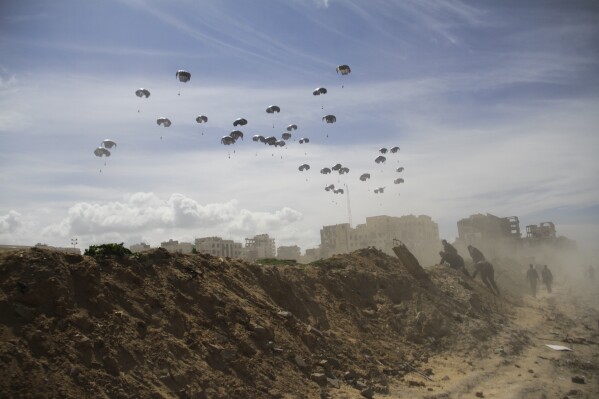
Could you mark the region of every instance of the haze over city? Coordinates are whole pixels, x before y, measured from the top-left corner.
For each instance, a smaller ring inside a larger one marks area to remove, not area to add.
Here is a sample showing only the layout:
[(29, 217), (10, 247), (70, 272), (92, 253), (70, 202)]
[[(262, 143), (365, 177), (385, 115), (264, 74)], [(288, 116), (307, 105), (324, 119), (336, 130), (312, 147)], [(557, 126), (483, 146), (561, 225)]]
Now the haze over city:
[[(213, 2), (112, 0), (100, 2), (7, 1), (0, 4), (0, 185), (0, 244), (68, 246), (75, 236), (80, 247), (109, 242), (146, 243), (156, 246), (170, 238), (182, 241), (213, 235), (238, 241), (266, 232), (280, 245), (318, 246), (320, 227), (349, 221), (347, 189), (353, 224), (364, 223), (366, 216), (428, 215), (439, 224), (440, 236), (452, 240), (457, 234), (456, 221), (476, 213), (519, 217), (522, 227), (552, 220), (559, 234), (574, 240), (590, 255), (599, 239), (598, 126), (599, 93), (598, 7), (595, 1), (505, 1), (501, 2), (312, 0), (247, 2), (239, 0)], [(252, 135), (281, 136), (290, 123), (298, 126), (283, 148), (252, 141)], [(244, 139), (226, 147), (221, 142), (237, 118), (247, 118)], [(118, 143), (108, 158), (95, 157), (94, 151), (105, 138)], [(383, 163), (374, 163), (380, 148), (401, 147)], [(350, 173), (322, 175), (319, 170), (341, 163)], [(180, 69), (191, 72), (190, 82), (182, 83), (174, 75)], [(173, 125), (167, 128), (156, 125), (159, 117), (168, 117)], [(343, 195), (324, 190), (329, 183), (345, 190)], [(147, 87), (150, 98), (138, 98), (134, 91)], [(352, 72), (344, 76), (335, 69), (346, 63)], [(282, 112), (270, 115), (264, 110), (275, 103)], [(327, 87), (327, 95), (313, 96), (316, 87)], [(321, 117), (334, 114), (337, 123), (326, 124)], [(196, 123), (197, 115), (207, 115), (207, 123)], [(371, 173), (369, 181), (359, 181), (362, 173)], [(310, 170), (298, 171), (301, 164), (310, 164)], [(406, 182), (393, 184), (399, 176)]]

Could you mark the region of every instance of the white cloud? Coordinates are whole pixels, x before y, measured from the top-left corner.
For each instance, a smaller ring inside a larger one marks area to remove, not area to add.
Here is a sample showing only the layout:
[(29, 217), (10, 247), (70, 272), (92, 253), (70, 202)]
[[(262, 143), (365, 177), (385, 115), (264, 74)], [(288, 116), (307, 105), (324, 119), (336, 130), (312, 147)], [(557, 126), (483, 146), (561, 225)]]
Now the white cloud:
[(6, 214), (0, 216), (0, 236), (8, 233), (13, 233), (22, 226), (22, 215), (18, 212), (11, 210)]

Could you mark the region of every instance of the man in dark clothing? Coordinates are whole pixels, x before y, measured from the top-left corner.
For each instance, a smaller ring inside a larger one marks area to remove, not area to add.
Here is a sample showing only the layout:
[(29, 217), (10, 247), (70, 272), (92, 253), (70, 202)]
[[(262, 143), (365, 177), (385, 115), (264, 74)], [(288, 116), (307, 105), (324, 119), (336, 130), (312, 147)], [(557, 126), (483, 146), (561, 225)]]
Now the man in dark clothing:
[(494, 280), (494, 268), (492, 264), (487, 261), (483, 260), (475, 263), (475, 270), (473, 274), (472, 278), (475, 278), (480, 271), (482, 281), (494, 294), (499, 295), (499, 291), (497, 286)]
[(526, 277), (528, 282), (530, 286), (532, 295), (536, 298), (537, 282), (540, 281), (539, 276), (536, 270), (533, 266), (533, 264), (530, 264)]
[(456, 254), (457, 256), (458, 252), (457, 249), (451, 244), (449, 243), (444, 239), (443, 238), (442, 243), (444, 248), (444, 252), (447, 253), (452, 254)]
[(480, 250), (475, 247), (471, 245), (468, 245), (468, 250), (472, 259), (473, 259), (474, 263), (480, 262), (486, 260), (485, 257)]
[(544, 265), (544, 267), (541, 273), (541, 276), (543, 284), (545, 284), (546, 287), (548, 292), (551, 293), (552, 291), (551, 286), (553, 279), (553, 277), (551, 271), (549, 270), (547, 265)]
[(460, 255), (456, 253), (448, 253), (440, 250), (439, 254), (441, 257), (440, 264), (442, 265), (446, 263), (452, 268), (456, 270), (460, 270), (470, 278), (470, 275), (465, 267), (464, 259)]

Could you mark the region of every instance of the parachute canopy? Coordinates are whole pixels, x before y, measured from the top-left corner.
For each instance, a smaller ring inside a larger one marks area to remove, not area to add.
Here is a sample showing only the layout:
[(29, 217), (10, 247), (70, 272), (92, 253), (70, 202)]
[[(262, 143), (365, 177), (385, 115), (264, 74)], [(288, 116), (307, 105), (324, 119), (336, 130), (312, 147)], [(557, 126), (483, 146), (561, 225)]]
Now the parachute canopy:
[(289, 124), (291, 125), (287, 126), (287, 131), (297, 130), (297, 128), (298, 128), (296, 124)]
[(108, 139), (106, 139), (102, 141), (101, 145), (105, 148), (110, 149), (117, 146), (116, 142), (113, 142), (115, 141)]
[(349, 168), (345, 167), (341, 167), (343, 168), (340, 168), (338, 172), (339, 172), (340, 176), (341, 175), (348, 173), (349, 173)]
[(346, 75), (350, 73), (351, 71), (350, 67), (347, 65), (340, 65), (339, 67), (338, 65), (336, 69), (337, 73), (341, 73), (342, 75)]
[(265, 140), (264, 136), (260, 135), (254, 135), (252, 138), (252, 140), (256, 142), (260, 141), (261, 142), (265, 142)]
[(267, 113), (271, 113), (271, 114), (276, 112), (277, 113), (281, 112), (280, 111), (280, 107), (279, 107), (275, 105), (270, 105), (266, 110)]
[(286, 140), (290, 139), (292, 135), (288, 132), (284, 132), (282, 135), (282, 139), (285, 140)]
[(321, 174), (329, 174), (331, 173), (331, 169), (326, 167), (324, 169), (323, 167), (320, 171)]
[(311, 167), (307, 164), (303, 164), (301, 165), (300, 165), (298, 169), (299, 169), (299, 171), (309, 170), (310, 168)]
[(148, 98), (150, 95), (150, 91), (144, 88), (139, 88), (141, 89), (136, 90), (135, 95), (141, 98), (142, 97)]
[(162, 126), (167, 127), (171, 126), (171, 122), (168, 118), (162, 117), (157, 119), (157, 124)]
[(234, 130), (228, 135), (231, 137), (236, 141), (237, 140), (240, 138), (243, 139), (243, 134), (242, 132), (238, 130)]
[(342, 167), (343, 166), (339, 163), (337, 164), (335, 164), (331, 169), (334, 171), (339, 171)]
[(327, 89), (323, 87), (319, 87), (321, 88), (318, 88), (313, 91), (313, 95), (315, 96), (328, 93), (327, 92)]
[(309, 138), (301, 138), (299, 141), (300, 144), (309, 143), (310, 139), (309, 141)]
[(221, 143), (224, 145), (230, 145), (235, 143), (235, 139), (233, 137), (229, 136), (223, 136), (221, 139)]
[(336, 189), (332, 191), (336, 194), (343, 194), (344, 192), (344, 190), (342, 189)]
[(390, 149), (391, 153), (396, 153), (401, 149), (397, 146), (394, 146), (396, 147), (393, 147)]
[(246, 119), (244, 118), (238, 118), (233, 122), (233, 126), (243, 126), (247, 124), (248, 123)]
[(386, 157), (385, 157), (381, 155), (382, 156), (378, 156), (375, 160), (376, 164), (383, 163), (386, 161)]
[(381, 154), (386, 154), (388, 150), (386, 149), (388, 148), (380, 148), (379, 151)]
[(111, 154), (111, 152), (107, 149), (103, 147), (99, 147), (94, 150), (94, 154), (98, 157), (102, 157), (104, 156), (109, 157)]
[(397, 184), (404, 183), (404, 179), (402, 178), (398, 178), (394, 180), (394, 183)]
[(404, 168), (405, 167), (400, 167), (396, 169), (396, 172), (403, 172)]
[(365, 173), (361, 175), (360, 178), (361, 181), (367, 181), (365, 180), (370, 179), (370, 175), (369, 173)]
[(375, 195), (376, 194), (380, 193), (384, 193), (384, 191), (385, 187), (380, 187), (374, 190)]
[(326, 115), (321, 119), (327, 123), (335, 123), (336, 121), (336, 117), (333, 115)]
[(196, 122), (199, 123), (204, 123), (208, 121), (208, 120), (207, 116), (203, 115), (199, 115), (196, 119)]
[(176, 73), (176, 78), (180, 79), (178, 80), (185, 83), (189, 81), (191, 77), (191, 75), (188, 71), (182, 70), (178, 70)]
[(325, 187), (325, 191), (335, 190), (334, 189), (334, 184), (331, 184)]

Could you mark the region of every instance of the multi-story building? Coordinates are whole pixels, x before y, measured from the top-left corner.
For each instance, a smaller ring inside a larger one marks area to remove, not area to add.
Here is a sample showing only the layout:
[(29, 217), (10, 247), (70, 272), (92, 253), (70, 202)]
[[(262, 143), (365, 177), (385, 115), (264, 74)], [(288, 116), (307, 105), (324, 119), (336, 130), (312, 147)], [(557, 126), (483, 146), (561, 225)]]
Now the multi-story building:
[(321, 230), (321, 257), (328, 257), (335, 254), (346, 253), (362, 248), (372, 246), (382, 250), (390, 255), (394, 256), (392, 249), (394, 239), (401, 240), (423, 265), (433, 264), (438, 259), (439, 239), (438, 225), (429, 216), (423, 215), (418, 216), (410, 215), (398, 217), (383, 216), (366, 217), (366, 224), (360, 224), (353, 228), (347, 223), (330, 226), (324, 226)]
[(140, 244), (135, 244), (131, 245), (129, 249), (130, 249), (131, 252), (136, 253), (147, 251), (151, 249), (151, 246), (148, 244), (142, 243), (138, 243)]
[(176, 240), (169, 239), (169, 242), (161, 242), (160, 248), (165, 248), (168, 252), (175, 253), (187, 254), (193, 252), (193, 244), (184, 242), (180, 243)]
[(226, 240), (220, 237), (214, 236), (210, 237), (197, 238), (195, 241), (195, 247), (197, 252), (209, 254), (214, 256), (236, 258), (242, 258), (243, 248), (241, 243), (236, 243), (232, 240)]
[(254, 261), (255, 260), (269, 258), (275, 258), (276, 255), (275, 240), (269, 237), (267, 233), (254, 236), (253, 238), (246, 238), (245, 241), (246, 241), (245, 246), (243, 253), (243, 259)]
[(279, 246), (277, 249), (277, 259), (292, 260), (299, 261), (301, 257), (301, 249), (298, 245), (295, 245), (291, 246)]
[(510, 217), (500, 217), (490, 214), (475, 214), (468, 218), (462, 219), (457, 222), (458, 232), (458, 239), (457, 241), (458, 249), (463, 250), (467, 255), (466, 245), (472, 245), (484, 252), (487, 258), (491, 258), (516, 251), (520, 245), (521, 235), (518, 217), (514, 216)]

